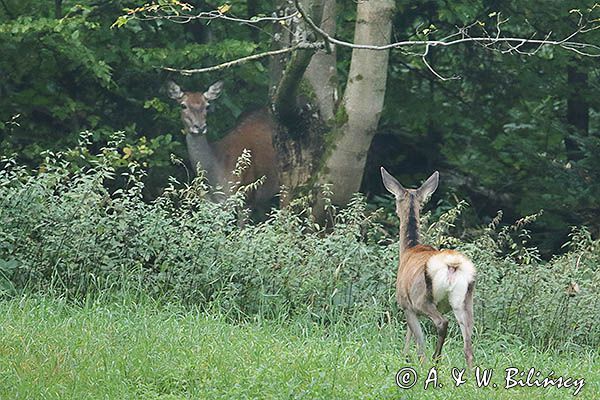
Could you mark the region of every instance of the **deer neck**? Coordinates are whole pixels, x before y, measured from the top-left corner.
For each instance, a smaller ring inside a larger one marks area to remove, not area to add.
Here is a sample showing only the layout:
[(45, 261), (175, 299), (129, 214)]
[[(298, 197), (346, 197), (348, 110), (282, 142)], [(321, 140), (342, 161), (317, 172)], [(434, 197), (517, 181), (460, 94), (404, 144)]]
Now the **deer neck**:
[(188, 134), (185, 135), (188, 149), (189, 158), (192, 165), (194, 174), (196, 173), (197, 164), (200, 163), (200, 169), (206, 171), (208, 182), (212, 185), (223, 185), (224, 176), (223, 175), (221, 166), (213, 146), (208, 141), (206, 135), (202, 134)]
[(400, 230), (399, 234), (400, 254), (402, 255), (406, 250), (419, 244), (420, 244), (420, 225), (419, 221), (420, 213), (419, 206), (413, 197), (412, 199), (411, 197), (408, 209), (403, 214), (400, 219)]

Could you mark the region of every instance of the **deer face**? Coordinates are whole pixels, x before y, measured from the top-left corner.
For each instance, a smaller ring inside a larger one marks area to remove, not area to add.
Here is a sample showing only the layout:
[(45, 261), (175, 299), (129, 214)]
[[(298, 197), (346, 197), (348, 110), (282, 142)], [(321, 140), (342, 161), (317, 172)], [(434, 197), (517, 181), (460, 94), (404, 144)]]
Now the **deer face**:
[(206, 92), (184, 92), (178, 85), (171, 81), (168, 81), (167, 86), (169, 96), (180, 104), (181, 108), (181, 118), (187, 134), (207, 134), (206, 116), (209, 102), (219, 97), (223, 86), (223, 82), (219, 81), (210, 86)]

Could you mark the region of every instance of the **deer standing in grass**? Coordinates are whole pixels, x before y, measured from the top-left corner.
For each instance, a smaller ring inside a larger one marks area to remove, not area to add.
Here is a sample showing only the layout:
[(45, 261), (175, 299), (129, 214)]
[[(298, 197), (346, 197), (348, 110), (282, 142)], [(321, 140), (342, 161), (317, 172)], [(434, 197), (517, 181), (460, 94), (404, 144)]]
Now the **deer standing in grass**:
[(218, 185), (222, 187), (227, 194), (230, 190), (229, 183), (236, 179), (232, 175), (238, 158), (246, 148), (252, 154), (252, 163), (244, 172), (242, 179), (242, 184), (248, 184), (264, 176), (266, 180), (252, 195), (251, 202), (255, 205), (267, 205), (279, 190), (276, 153), (272, 142), (274, 126), (271, 118), (266, 110), (259, 110), (248, 114), (230, 131), (221, 139), (210, 143), (206, 137), (207, 129), (206, 117), (209, 103), (218, 98), (222, 90), (223, 83), (219, 81), (210, 86), (206, 92), (185, 92), (175, 83), (169, 80), (167, 87), (169, 96), (181, 105), (181, 118), (183, 122), (189, 159), (195, 174), (199, 165), (205, 171), (208, 182), (213, 186)]
[(400, 221), (400, 235), (399, 239), (400, 257), (396, 283), (396, 296), (399, 306), (404, 310), (407, 326), (404, 353), (408, 353), (412, 334), (416, 342), (418, 354), (422, 362), (425, 360), (424, 347), (424, 336), (417, 315), (425, 315), (432, 320), (437, 330), (438, 338), (433, 358), (437, 360), (440, 356), (447, 332), (448, 321), (443, 314), (451, 309), (459, 324), (463, 338), (465, 359), (469, 369), (473, 364), (473, 355), (471, 338), (473, 327), (473, 297), (476, 271), (471, 261), (465, 255), (453, 250), (437, 250), (430, 246), (419, 244), (419, 221), (421, 208), (438, 186), (439, 172), (435, 172), (417, 189), (406, 189), (381, 166), (381, 173), (384, 186), (396, 198), (396, 212)]

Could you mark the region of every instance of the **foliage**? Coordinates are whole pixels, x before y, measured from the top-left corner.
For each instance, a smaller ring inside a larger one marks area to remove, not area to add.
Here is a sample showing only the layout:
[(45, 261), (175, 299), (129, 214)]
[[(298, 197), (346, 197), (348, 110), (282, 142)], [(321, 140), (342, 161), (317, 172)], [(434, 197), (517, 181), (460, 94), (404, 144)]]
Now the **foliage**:
[[(595, 236), (600, 231), (598, 213), (600, 196), (598, 154), (599, 106), (597, 81), (598, 65), (593, 60), (548, 47), (533, 57), (504, 54), (470, 45), (448, 49), (431, 48), (429, 62), (444, 76), (460, 75), (462, 79), (443, 82), (436, 79), (418, 58), (395, 50), (391, 54), (385, 109), (365, 173), (363, 192), (371, 194), (382, 193), (377, 167), (383, 164), (404, 181), (421, 178), (436, 168), (453, 178), (441, 180), (460, 196), (475, 206), (469, 211), (472, 221), (488, 223), (500, 208), (512, 219), (544, 209), (534, 239), (546, 258), (559, 251), (571, 225), (588, 225)], [(187, 6), (178, 1), (145, 2), (129, 0), (107, 2), (66, 0), (41, 4), (31, 0), (4, 0), (0, 9), (0, 123), (0, 154), (17, 154), (20, 161), (36, 167), (43, 161), (42, 152), (63, 150), (76, 145), (80, 131), (92, 130), (96, 150), (105, 145), (113, 131), (124, 131), (131, 156), (148, 163), (150, 170), (146, 182), (146, 197), (153, 198), (159, 194), (171, 175), (185, 180), (184, 169), (170, 164), (171, 154), (184, 159), (184, 150), (176, 108), (161, 91), (165, 80), (175, 78), (185, 89), (201, 90), (220, 78), (227, 85), (209, 122), (212, 138), (222, 136), (242, 113), (268, 103), (267, 59), (211, 74), (189, 77), (176, 77), (161, 71), (160, 66), (187, 68), (212, 65), (270, 48), (275, 37), (268, 23), (255, 30), (230, 21), (194, 21), (181, 25), (162, 20), (144, 21), (128, 18), (133, 10), (160, 6), (178, 11)], [(552, 30), (554, 38), (564, 37), (576, 29), (580, 13), (593, 19), (599, 9), (594, 2), (553, 2), (512, 0), (504, 2), (462, 1), (447, 3), (423, 1), (397, 5), (393, 38), (399, 39), (444, 37), (462, 26), (478, 21), (481, 28), (493, 35), (498, 20), (509, 19), (501, 28), (508, 35), (540, 38)], [(274, 4), (261, 0), (246, 2), (237, 0), (215, 5), (192, 0), (193, 12), (219, 8), (229, 15), (271, 15)], [(588, 132), (577, 131), (568, 120), (567, 101), (576, 94), (589, 112)], [(337, 36), (352, 41), (356, 4), (339, 2)], [(338, 73), (342, 86), (348, 73), (350, 50), (340, 46), (338, 50)], [(574, 89), (567, 78), (569, 69), (588, 75), (587, 85)], [(581, 158), (571, 160), (564, 145), (569, 138), (579, 144)], [(582, 40), (597, 44), (600, 30), (587, 32)], [(150, 151), (136, 151), (142, 140)]]
[[(377, 167), (383, 163), (404, 182), (426, 177), (434, 169), (442, 170), (442, 191), (452, 190), (475, 206), (471, 212), (473, 220), (488, 223), (500, 208), (512, 219), (544, 209), (544, 214), (535, 226), (535, 240), (546, 258), (558, 252), (572, 225), (587, 225), (597, 236), (600, 187), (598, 157), (592, 155), (598, 137), (600, 104), (593, 92), (598, 90), (598, 64), (594, 58), (579, 56), (550, 47), (543, 48), (536, 56), (503, 53), (487, 50), (477, 44), (450, 48), (431, 48), (428, 61), (443, 77), (461, 76), (459, 80), (441, 81), (431, 74), (418, 58), (392, 51), (385, 109), (379, 135), (375, 140), (376, 155), (372, 156), (363, 190), (378, 193)], [(543, 38), (549, 31), (556, 40), (576, 31), (580, 10), (590, 19), (597, 18), (598, 7), (595, 1), (567, 2), (518, 1), (500, 2), (422, 2), (400, 5), (395, 25), (397, 39), (421, 38), (438, 39), (456, 32), (456, 28), (479, 21), (481, 33), (497, 34), (497, 20), (508, 20), (500, 26), (503, 36)], [(579, 99), (581, 113), (589, 113), (588, 132), (576, 129), (568, 117), (567, 101), (571, 98)], [(570, 158), (564, 142), (570, 138), (577, 141), (584, 155), (579, 159)], [(588, 75), (588, 81), (578, 87), (569, 82), (569, 69)], [(598, 43), (600, 31), (596, 30), (578, 37), (583, 42)]]
[[(135, 291), (159, 297), (176, 298), (185, 303), (217, 308), (243, 319), (257, 315), (266, 318), (301, 315), (323, 323), (333, 323), (362, 315), (374, 322), (385, 323), (397, 317), (393, 291), (397, 258), (397, 242), (386, 234), (379, 222), (380, 214), (369, 212), (363, 198), (357, 196), (348, 207), (340, 210), (327, 203), (334, 225), (328, 233), (316, 224), (305, 199), (297, 199), (289, 207), (272, 211), (267, 221), (256, 223), (246, 219), (240, 209), (247, 189), (243, 187), (221, 204), (208, 201), (211, 191), (200, 176), (186, 186), (173, 181), (163, 194), (149, 204), (142, 197), (144, 172), (135, 161), (129, 164), (126, 173), (116, 174), (113, 159), (122, 157), (118, 138), (88, 160), (88, 166), (74, 168), (67, 154), (46, 152), (43, 170), (31, 171), (12, 160), (4, 160), (0, 178), (0, 267), (2, 288), (6, 295), (32, 290), (53, 291), (78, 300), (102, 292)], [(533, 217), (518, 221), (513, 228), (497, 228), (497, 221), (472, 237), (459, 240), (448, 235), (460, 211), (453, 208), (431, 225), (424, 216), (424, 242), (455, 246), (472, 257), (479, 271), (476, 293), (476, 325), (479, 332), (500, 332), (518, 336), (530, 343), (553, 347), (559, 343), (598, 344), (599, 292), (599, 243), (584, 229), (574, 229), (567, 253), (543, 263), (537, 251), (528, 244), (529, 236), (524, 227)], [(124, 181), (123, 188), (109, 192), (104, 183), (115, 178)], [(86, 155), (85, 146), (69, 151)]]
[[(204, 23), (181, 25), (168, 23), (131, 21), (120, 28), (111, 26), (124, 9), (134, 7), (136, 2), (123, 0), (108, 2), (64, 0), (40, 5), (36, 1), (4, 0), (0, 9), (0, 72), (3, 78), (0, 84), (0, 155), (17, 154), (19, 161), (38, 167), (43, 161), (43, 152), (64, 150), (76, 145), (80, 132), (90, 130), (96, 151), (105, 145), (114, 131), (123, 131), (126, 139), (122, 147), (131, 150), (128, 157), (144, 161), (151, 167), (146, 196), (152, 198), (165, 186), (169, 175), (185, 178), (184, 169), (169, 162), (172, 154), (179, 158), (185, 154), (176, 104), (170, 102), (163, 90), (164, 81), (175, 78), (187, 90), (202, 90), (219, 78), (225, 81), (226, 90), (216, 106), (216, 114), (210, 116), (211, 136), (222, 136), (243, 111), (261, 106), (266, 102), (266, 82), (263, 65), (251, 64), (225, 74), (181, 79), (170, 76), (159, 69), (162, 65), (186, 67), (207, 63), (215, 63), (246, 55), (256, 49), (257, 44), (238, 33), (247, 31), (246, 27), (233, 28), (213, 23), (210, 28)], [(232, 38), (209, 44), (204, 38), (208, 33)]]

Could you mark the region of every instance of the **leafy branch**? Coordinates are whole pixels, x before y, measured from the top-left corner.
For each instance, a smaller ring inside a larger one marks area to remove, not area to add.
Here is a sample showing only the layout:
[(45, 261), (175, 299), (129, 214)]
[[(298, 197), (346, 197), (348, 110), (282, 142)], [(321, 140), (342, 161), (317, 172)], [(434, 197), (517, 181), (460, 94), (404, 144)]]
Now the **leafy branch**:
[[(175, 23), (187, 23), (193, 20), (222, 20), (254, 26), (264, 22), (288, 25), (293, 21), (304, 20), (309, 29), (321, 40), (309, 41), (305, 40), (285, 48), (256, 54), (240, 58), (214, 66), (194, 69), (180, 69), (169, 67), (160, 67), (165, 70), (187, 74), (210, 72), (227, 68), (251, 61), (292, 52), (298, 49), (324, 49), (329, 53), (334, 45), (348, 48), (379, 51), (397, 49), (404, 51), (406, 55), (418, 56), (429, 71), (441, 80), (459, 79), (460, 76), (445, 77), (438, 73), (428, 61), (428, 56), (432, 48), (450, 47), (462, 44), (475, 43), (486, 49), (505, 54), (535, 55), (543, 48), (549, 46), (557, 47), (587, 57), (600, 57), (600, 45), (577, 40), (582, 35), (600, 28), (600, 19), (591, 15), (600, 7), (599, 3), (583, 12), (578, 9), (571, 10), (570, 14), (578, 15), (577, 28), (564, 37), (553, 39), (553, 32), (548, 32), (541, 38), (536, 38), (537, 32), (525, 37), (505, 35), (502, 28), (510, 19), (502, 17), (500, 13), (490, 13), (489, 17), (496, 17), (493, 32), (488, 31), (483, 22), (477, 21), (462, 27), (456, 26), (456, 32), (439, 39), (428, 39), (436, 31), (428, 28), (418, 33), (427, 37), (422, 40), (404, 40), (382, 45), (376, 45), (365, 43), (354, 43), (338, 39), (319, 27), (305, 11), (298, 0), (292, 0), (296, 9), (279, 15), (275, 12), (270, 16), (256, 16), (249, 18), (240, 18), (229, 13), (231, 7), (226, 3), (215, 10), (192, 13), (193, 6), (176, 0), (160, 0), (134, 9), (128, 9), (126, 15), (119, 17), (114, 26), (120, 27), (132, 19), (148, 20), (165, 19)], [(414, 48), (421, 48), (413, 52)]]

